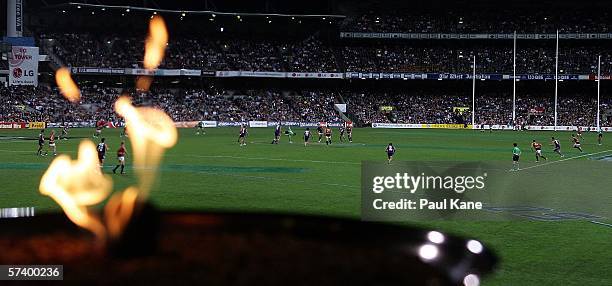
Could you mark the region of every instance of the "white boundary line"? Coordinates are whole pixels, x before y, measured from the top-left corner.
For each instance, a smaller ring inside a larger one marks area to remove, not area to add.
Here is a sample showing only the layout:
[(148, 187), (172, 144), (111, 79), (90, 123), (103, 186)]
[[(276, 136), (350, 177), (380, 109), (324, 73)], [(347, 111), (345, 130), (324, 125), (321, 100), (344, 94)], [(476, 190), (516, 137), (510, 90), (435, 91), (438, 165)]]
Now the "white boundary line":
[(530, 166), (525, 168), (520, 168), (516, 171), (520, 171), (548, 165), (556, 163), (558, 163), (570, 160), (584, 157), (588, 156), (595, 155), (603, 153), (612, 152), (612, 148), (611, 150), (607, 150), (598, 152), (581, 155), (567, 158), (549, 162), (537, 165)]
[(612, 224), (609, 224), (597, 221), (589, 221), (589, 222), (600, 225), (610, 227), (612, 228)]
[[(216, 175), (234, 177), (239, 177), (249, 179), (260, 179), (264, 180), (281, 181), (287, 181), (294, 182), (307, 183), (309, 182), (303, 180), (297, 179), (290, 179), (278, 178), (262, 176), (239, 175), (237, 174), (230, 174), (214, 172), (207, 172), (203, 171), (201, 172), (197, 172), (199, 173), (212, 175)], [(360, 188), (360, 186), (347, 185), (343, 184), (325, 183), (317, 183), (320, 184), (330, 186), (339, 187), (356, 188)]]
[[(361, 165), (361, 162), (336, 161), (309, 160), (301, 159), (297, 159), (275, 158), (253, 157), (230, 156), (228, 155), (198, 155), (193, 154), (184, 156), (189, 156), (207, 158), (223, 158), (234, 159), (257, 160), (280, 161), (299, 162), (322, 163), (338, 164)], [(171, 156), (177, 156), (175, 155), (168, 155)]]

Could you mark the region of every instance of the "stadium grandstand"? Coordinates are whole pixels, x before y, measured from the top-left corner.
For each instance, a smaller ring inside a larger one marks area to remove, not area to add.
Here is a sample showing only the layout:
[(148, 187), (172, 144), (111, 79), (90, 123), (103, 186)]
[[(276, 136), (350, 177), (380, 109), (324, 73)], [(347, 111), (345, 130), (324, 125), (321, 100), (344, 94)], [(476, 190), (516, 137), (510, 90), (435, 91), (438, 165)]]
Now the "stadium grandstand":
[(612, 285), (610, 239), (612, 208), (609, 135), (612, 130), (612, 1), (606, 0), (431, 0), (427, 1), (377, 0), (239, 0), (9, 0), (0, 2), (0, 32), (0, 222), (0, 282), (11, 265), (60, 267), (69, 285), (251, 285)]
[[(360, 125), (370, 125), (375, 122), (414, 123), (471, 123), (471, 108), (459, 116), (453, 113), (453, 106), (472, 107), (472, 91), (469, 85), (460, 90), (442, 80), (470, 82), (473, 71), (479, 80), (475, 87), (475, 123), (501, 125), (554, 125), (555, 105), (558, 125), (596, 126), (596, 93), (591, 87), (599, 69), (604, 79), (610, 78), (612, 70), (612, 49), (607, 10), (598, 9), (597, 2), (577, 11), (564, 9), (562, 4), (551, 10), (526, 11), (524, 3), (498, 10), (483, 2), (478, 9), (464, 9), (458, 3), (450, 13), (438, 13), (435, 3), (414, 9), (397, 1), (375, 8), (371, 5), (349, 5), (341, 1), (334, 6), (312, 5), (313, 14), (294, 14), (291, 8), (276, 2), (274, 12), (240, 13), (229, 5), (203, 7), (193, 3), (193, 10), (175, 10), (158, 7), (121, 6), (47, 1), (43, 4), (28, 3), (25, 7), (30, 13), (24, 33), (31, 36), (45, 56), (40, 68), (41, 78), (39, 88), (4, 86), (1, 92), (11, 105), (3, 107), (2, 121), (42, 119), (51, 122), (93, 122), (108, 115), (101, 114), (125, 88), (129, 87), (142, 68), (144, 20), (155, 14), (164, 14), (174, 32), (160, 67), (157, 88), (141, 95), (143, 104), (153, 104), (168, 110), (175, 120), (213, 120), (235, 122), (258, 120), (304, 122), (335, 121), (343, 117), (332, 108), (335, 103), (348, 103), (351, 119)], [(79, 81), (88, 83), (87, 110), (55, 99), (58, 93), (48, 75), (59, 66), (71, 67), (73, 74)], [(609, 97), (604, 96), (600, 101), (601, 122), (609, 125)], [(198, 112), (183, 114), (174, 110), (186, 103)], [(551, 84), (557, 71), (559, 78), (556, 104)], [(247, 85), (256, 81), (265, 81), (267, 88)], [(559, 35), (558, 66), (555, 41), (557, 30)], [(36, 94), (38, 99), (24, 98), (23, 94)], [(381, 111), (380, 106), (392, 106), (392, 111)], [(2, 58), (9, 57), (6, 43)], [(8, 73), (7, 62), (3, 61), (4, 73)], [(418, 114), (422, 108), (431, 111), (426, 114)], [(314, 108), (307, 102), (317, 102)]]

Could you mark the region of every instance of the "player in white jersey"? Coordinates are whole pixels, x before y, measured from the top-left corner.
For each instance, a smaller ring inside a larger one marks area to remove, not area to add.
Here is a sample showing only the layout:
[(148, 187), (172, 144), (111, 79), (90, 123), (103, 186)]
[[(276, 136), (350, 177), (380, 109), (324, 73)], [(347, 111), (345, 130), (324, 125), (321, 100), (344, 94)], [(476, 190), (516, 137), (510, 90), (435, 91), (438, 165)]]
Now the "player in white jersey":
[(311, 137), (311, 133), (309, 128), (307, 127), (305, 131), (304, 132), (304, 146), (307, 146), (309, 143)]
[(562, 157), (564, 157), (560, 150), (561, 148), (559, 140), (558, 140), (554, 137), (552, 137), (552, 140), (550, 145), (554, 146), (554, 150), (553, 151), (558, 154)]

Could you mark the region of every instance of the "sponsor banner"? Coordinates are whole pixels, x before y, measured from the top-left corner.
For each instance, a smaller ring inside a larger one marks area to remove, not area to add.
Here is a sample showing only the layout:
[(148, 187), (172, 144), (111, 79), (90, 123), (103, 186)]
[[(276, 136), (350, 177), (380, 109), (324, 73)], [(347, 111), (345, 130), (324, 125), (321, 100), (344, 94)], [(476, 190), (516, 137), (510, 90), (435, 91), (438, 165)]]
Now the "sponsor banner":
[(62, 123), (58, 122), (47, 123), (46, 126), (48, 128), (57, 128), (65, 126), (68, 126), (72, 128), (90, 128), (95, 126), (95, 121), (90, 121), (92, 122), (66, 122)]
[[(452, 34), (444, 33), (392, 33), (360, 32), (340, 32), (340, 38), (347, 38), (372, 39), (432, 39), (437, 40), (460, 39), (467, 39), (480, 40), (484, 39), (501, 40), (510, 40), (514, 38), (513, 33), (501, 34), (460, 34), (456, 33)], [(612, 33), (592, 33), (588, 34), (584, 33), (573, 33), (569, 34), (559, 34), (559, 39), (612, 39)], [(517, 39), (538, 40), (547, 40), (556, 39), (557, 35), (553, 33), (547, 34), (516, 34)]]
[(126, 68), (125, 70), (125, 74), (130, 75), (148, 75), (152, 76), (157, 74), (157, 70), (150, 70), (139, 68)]
[(198, 123), (198, 121), (176, 121), (178, 122), (174, 122), (176, 128), (194, 128)]
[(72, 68), (71, 69), (72, 73), (77, 74), (125, 74), (125, 69), (123, 68), (106, 68), (84, 67), (74, 67)]
[(466, 125), (462, 124), (422, 124), (423, 126), (423, 128), (442, 129), (472, 129), (472, 125), (470, 124)]
[(275, 72), (255, 71), (240, 71), (239, 73), (241, 77), (261, 77), (278, 78), (282, 78), (286, 77), (286, 73), (284, 72)]
[(181, 70), (177, 69), (159, 69), (155, 71), (155, 75), (158, 76), (180, 76), (181, 74)]
[(25, 85), (38, 86), (38, 74), (39, 52), (39, 48), (37, 47), (13, 46), (9, 58), (9, 85)]
[(372, 123), (372, 128), (392, 128), (415, 129), (422, 129), (420, 128), (427, 129), (473, 129), (471, 124), (466, 125), (462, 124), (420, 124), (412, 123), (414, 124), (396, 123)]
[(372, 123), (372, 128), (394, 128), (413, 129), (417, 129), (424, 128), (422, 124), (410, 124), (392, 123)]
[(180, 69), (180, 75), (185, 76), (199, 76), (203, 75), (203, 72), (200, 70)]
[[(345, 78), (354, 79), (392, 79), (415, 80), (471, 80), (474, 76), (471, 74), (441, 73), (369, 73), (347, 72), (345, 74)], [(554, 74), (544, 74), (540, 75), (526, 74), (517, 74), (516, 76), (517, 80), (554, 80)], [(476, 79), (481, 80), (512, 80), (512, 75), (502, 74), (476, 74)], [(596, 76), (582, 75), (573, 74), (571, 75), (559, 75), (559, 80), (594, 80)], [(602, 76), (602, 80), (606, 78)]]
[(214, 77), (216, 76), (216, 72), (214, 71), (200, 71), (201, 75), (207, 77)]
[(217, 121), (200, 121), (206, 128), (217, 127)]
[(15, 30), (16, 36), (22, 36), (23, 34), (23, 22), (24, 24), (23, 17), (24, 13), (23, 12), (23, 1), (21, 0), (15, 0), (15, 15), (14, 13), (15, 20), (14, 25), (15, 23)]
[(216, 73), (216, 77), (265, 77), (278, 78), (282, 78), (286, 77), (286, 73), (284, 72), (274, 72), (254, 71), (217, 71)]
[(288, 72), (285, 77), (292, 78), (323, 78), (338, 79), (342, 79), (344, 74), (340, 73), (333, 73), (313, 72)]
[(253, 128), (257, 128), (268, 127), (268, 121), (249, 121), (249, 127)]
[(216, 71), (215, 76), (218, 77), (238, 77), (240, 76), (240, 72), (238, 71)]
[(26, 128), (27, 124), (28, 123), (22, 122), (0, 122), (0, 129), (19, 129)]
[(246, 122), (218, 122), (218, 126), (221, 127), (226, 127), (237, 126), (241, 126), (242, 124), (246, 124)]
[(45, 122), (29, 122), (28, 127), (30, 129), (45, 129), (46, 125)]
[(488, 129), (497, 130), (512, 130), (513, 128), (513, 126), (509, 125), (499, 125), (493, 124), (495, 125), (483, 124), (476, 124), (478, 125), (474, 126), (474, 129), (483, 129), (490, 130)]
[[(527, 125), (524, 129), (535, 131), (555, 131), (553, 130), (560, 131), (576, 131), (579, 129), (575, 126), (558, 126), (557, 125), (556, 130), (554, 126), (541, 126)], [(597, 127), (589, 126), (580, 126), (581, 130), (587, 132), (587, 131), (591, 131), (595, 132), (598, 131)], [(608, 127), (604, 126), (605, 127), (601, 127), (602, 131), (605, 132), (612, 132), (612, 127)]]

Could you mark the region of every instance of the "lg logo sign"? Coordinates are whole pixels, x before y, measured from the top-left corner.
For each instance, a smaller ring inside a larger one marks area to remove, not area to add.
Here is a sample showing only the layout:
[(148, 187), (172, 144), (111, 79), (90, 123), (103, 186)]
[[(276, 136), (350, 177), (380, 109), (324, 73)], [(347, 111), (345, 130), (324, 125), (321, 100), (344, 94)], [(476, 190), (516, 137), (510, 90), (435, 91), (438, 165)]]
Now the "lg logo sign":
[(14, 68), (13, 71), (13, 77), (16, 78), (21, 78), (22, 76), (26, 76), (30, 77), (34, 76), (34, 71), (32, 70), (25, 70), (25, 71), (20, 68)]

